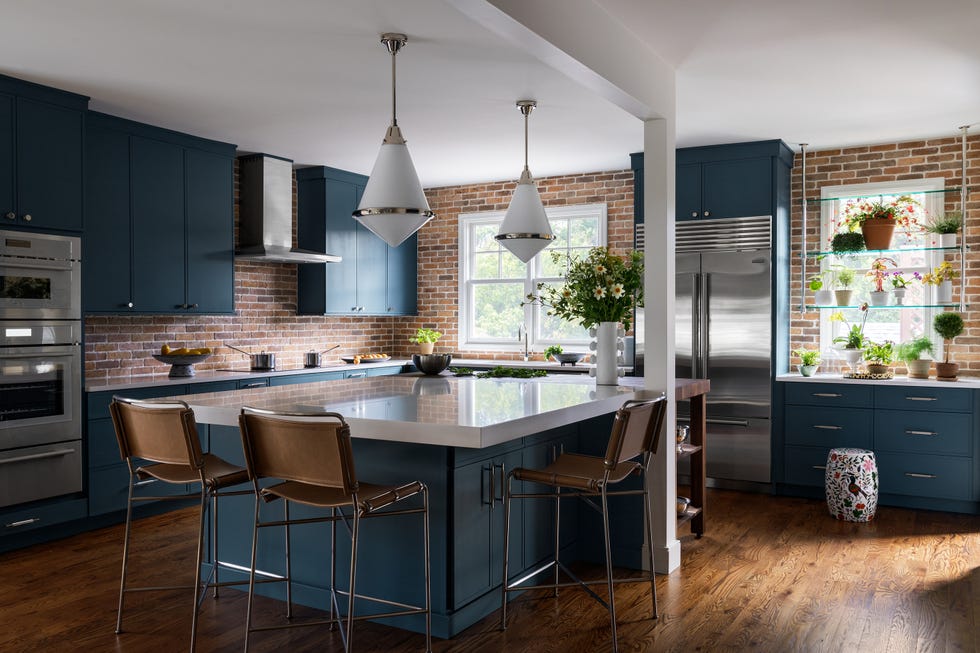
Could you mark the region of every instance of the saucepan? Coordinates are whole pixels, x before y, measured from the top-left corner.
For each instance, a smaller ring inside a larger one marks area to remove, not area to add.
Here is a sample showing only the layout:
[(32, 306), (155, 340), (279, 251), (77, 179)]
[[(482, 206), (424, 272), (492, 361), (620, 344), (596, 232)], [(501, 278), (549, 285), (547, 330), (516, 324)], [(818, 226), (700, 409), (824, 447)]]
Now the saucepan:
[(224, 345), (249, 357), (250, 361), (250, 369), (256, 371), (265, 371), (275, 369), (275, 361), (276, 355), (273, 353), (262, 352), (254, 354), (224, 342)]
[(320, 352), (314, 351), (308, 352), (304, 354), (304, 368), (316, 368), (320, 367), (322, 354), (329, 352), (341, 346), (338, 344)]

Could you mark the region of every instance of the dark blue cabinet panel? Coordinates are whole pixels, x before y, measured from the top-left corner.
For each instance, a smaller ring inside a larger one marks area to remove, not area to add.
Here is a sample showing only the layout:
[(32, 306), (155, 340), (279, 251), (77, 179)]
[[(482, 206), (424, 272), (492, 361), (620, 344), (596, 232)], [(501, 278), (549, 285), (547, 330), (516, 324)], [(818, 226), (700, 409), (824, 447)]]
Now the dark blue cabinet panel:
[(87, 131), (86, 146), (86, 192), (85, 196), (86, 230), (82, 241), (84, 266), (83, 283), (83, 305), (87, 310), (128, 311), (132, 300), (132, 255), (131, 248), (129, 136), (122, 132), (90, 125)]
[(83, 307), (86, 313), (232, 313), (234, 308), (234, 201), (233, 186), (234, 146), (213, 142), (98, 113), (89, 114), (86, 147), (86, 201), (87, 221), (84, 240), (86, 267)]
[(233, 208), (233, 170), (228, 158), (207, 152), (186, 148), (184, 162), (186, 201), (186, 255), (187, 277), (186, 303), (190, 312), (232, 312), (234, 307), (234, 275)]
[(919, 411), (935, 411), (968, 412), (972, 411), (973, 391), (968, 389), (923, 387), (882, 386), (874, 388), (874, 403), (876, 408), (883, 409), (893, 409)]
[(77, 231), (82, 230), (82, 165), (83, 155), (82, 144), (84, 117), (80, 111), (18, 97), (17, 106), (17, 205), (18, 221), (37, 228)]
[(786, 403), (834, 408), (843, 407), (872, 408), (872, 387), (867, 385), (791, 382), (785, 384), (785, 391)]
[(831, 411), (823, 407), (809, 406), (793, 406), (786, 412), (784, 442), (793, 445), (817, 446), (827, 449), (838, 447), (870, 448), (872, 444), (873, 428), (873, 412), (867, 409), (841, 408)]
[(702, 218), (712, 219), (772, 215), (773, 211), (773, 164), (770, 156), (751, 159), (705, 163), (702, 169)]
[(178, 145), (140, 137), (132, 137), (132, 201), (135, 307), (137, 311), (164, 312), (178, 310), (185, 302), (185, 267), (183, 151)]
[(351, 217), (351, 213), (357, 206), (367, 178), (363, 176), (327, 167), (317, 167), (297, 170), (298, 198), (298, 244), (302, 248), (343, 256), (341, 263), (300, 265), (298, 273), (298, 313), (303, 314), (349, 314), (395, 315), (414, 314), (417, 310), (417, 236), (413, 236), (397, 248), (393, 249)]
[(701, 164), (676, 165), (675, 189), (675, 217), (676, 221), (700, 219), (701, 215)]
[(0, 95), (0, 221), (4, 226), (16, 220), (14, 188), (14, 98), (6, 95)]

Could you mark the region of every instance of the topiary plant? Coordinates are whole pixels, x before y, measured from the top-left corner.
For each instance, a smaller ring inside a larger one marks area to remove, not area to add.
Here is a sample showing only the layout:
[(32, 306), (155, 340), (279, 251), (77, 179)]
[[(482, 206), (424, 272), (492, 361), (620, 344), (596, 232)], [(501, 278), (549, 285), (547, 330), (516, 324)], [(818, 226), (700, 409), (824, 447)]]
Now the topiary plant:
[(831, 249), (834, 253), (855, 252), (865, 250), (865, 243), (863, 235), (859, 232), (845, 232), (835, 234), (831, 241)]
[(956, 312), (944, 312), (935, 316), (933, 323), (934, 330), (943, 338), (946, 343), (944, 350), (944, 363), (949, 363), (949, 346), (954, 338), (962, 334), (964, 327), (964, 322), (961, 315)]

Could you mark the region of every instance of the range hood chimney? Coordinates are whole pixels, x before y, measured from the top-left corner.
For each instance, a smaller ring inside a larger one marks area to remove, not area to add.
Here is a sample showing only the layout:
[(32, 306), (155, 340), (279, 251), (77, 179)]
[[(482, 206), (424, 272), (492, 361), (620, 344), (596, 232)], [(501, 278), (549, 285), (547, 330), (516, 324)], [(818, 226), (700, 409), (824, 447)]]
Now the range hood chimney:
[(342, 257), (292, 247), (292, 161), (264, 154), (239, 157), (240, 189), (240, 209), (239, 242), (235, 257), (240, 260), (276, 263), (333, 263), (342, 261)]

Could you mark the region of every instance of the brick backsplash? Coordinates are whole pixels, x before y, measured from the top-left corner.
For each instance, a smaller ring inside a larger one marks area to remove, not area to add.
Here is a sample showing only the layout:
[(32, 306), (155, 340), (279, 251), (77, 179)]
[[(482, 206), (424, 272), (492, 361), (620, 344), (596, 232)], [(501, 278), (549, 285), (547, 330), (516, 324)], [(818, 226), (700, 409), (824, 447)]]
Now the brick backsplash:
[[(953, 137), (848, 148), (822, 150), (807, 153), (807, 185), (804, 196), (811, 200), (820, 197), (820, 188), (829, 185), (856, 184), (943, 177), (947, 188), (959, 188), (961, 184), (962, 159), (961, 138)], [(967, 197), (966, 241), (968, 248), (966, 266), (967, 274), (965, 300), (971, 307), (963, 313), (966, 329), (950, 349), (950, 359), (960, 364), (961, 375), (980, 375), (980, 279), (976, 276), (980, 266), (980, 194), (974, 189)], [(800, 314), (800, 247), (802, 240), (802, 183), (800, 154), (797, 154), (793, 172), (792, 189), (792, 247), (789, 295), (791, 320), (790, 327), (791, 350), (801, 347), (814, 348), (819, 340), (819, 311), (813, 310)], [(967, 138), (967, 184), (975, 188), (980, 178), (980, 135)], [(819, 210), (811, 204), (808, 208), (807, 242), (810, 250), (819, 238)], [(946, 210), (960, 210), (960, 193), (946, 194)], [(841, 362), (825, 360), (821, 367), (822, 372), (845, 368)], [(959, 268), (959, 255), (946, 254), (946, 258)], [(958, 297), (961, 278), (954, 281), (954, 298)], [(897, 373), (906, 373), (899, 363), (896, 367)], [(807, 304), (813, 304), (812, 294), (808, 293)]]
[[(457, 218), (461, 212), (506, 210), (516, 181), (428, 189), (426, 193), (436, 217), (418, 233), (418, 316), (405, 317), (335, 316), (296, 316), (296, 265), (246, 262), (235, 262), (235, 315), (186, 316), (121, 315), (85, 317), (85, 372), (88, 382), (123, 377), (164, 373), (168, 368), (151, 357), (163, 345), (213, 348), (216, 354), (194, 367), (199, 370), (248, 367), (245, 357), (221, 345), (226, 342), (256, 353), (262, 351), (275, 352), (279, 367), (302, 367), (303, 353), (338, 344), (342, 347), (325, 356), (325, 362), (337, 362), (339, 354), (380, 351), (405, 358), (415, 350), (408, 340), (419, 326), (433, 327), (444, 333), (436, 351), (454, 351), (457, 344), (458, 289), (457, 270)], [(612, 250), (621, 253), (633, 246), (633, 173), (629, 170), (545, 178), (537, 181), (545, 205), (560, 205), (605, 202), (608, 208), (608, 242)], [(516, 346), (514, 354), (488, 353), (487, 358), (517, 359)], [(236, 166), (236, 241), (238, 212)]]

